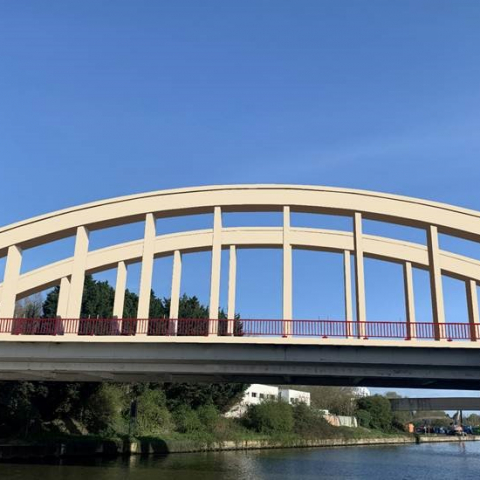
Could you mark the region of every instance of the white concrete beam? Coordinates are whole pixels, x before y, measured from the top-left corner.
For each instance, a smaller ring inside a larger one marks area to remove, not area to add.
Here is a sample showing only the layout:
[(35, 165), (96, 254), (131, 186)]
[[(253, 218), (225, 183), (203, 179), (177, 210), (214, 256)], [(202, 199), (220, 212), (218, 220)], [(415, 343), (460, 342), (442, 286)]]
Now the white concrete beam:
[(468, 312), (470, 327), (470, 337), (472, 341), (478, 341), (476, 328), (479, 324), (479, 313), (478, 304), (477, 285), (474, 280), (466, 280), (467, 300)]
[[(364, 268), (364, 255), (363, 244), (362, 221), (362, 217), (361, 213), (356, 212), (354, 216), (354, 234), (355, 256), (355, 267), (356, 289), (356, 297), (357, 319), (358, 322), (366, 322), (366, 302), (365, 291)], [(364, 324), (360, 324), (358, 333), (361, 337), (365, 336)]]
[[(345, 318), (346, 322), (352, 322), (353, 320), (352, 290), (351, 273), (351, 256), (350, 251), (345, 250), (343, 255), (344, 275), (344, 298)], [(347, 323), (346, 333), (347, 331), (347, 337), (352, 335), (352, 323)]]
[(412, 264), (408, 262), (403, 263), (404, 283), (405, 305), (407, 327), (406, 330), (407, 335), (406, 336), (408, 339), (415, 338), (415, 319), (415, 311), (414, 296), (413, 279)]
[(286, 336), (291, 335), (292, 331), (292, 327), (291, 323), (293, 315), (292, 290), (292, 247), (290, 241), (290, 206), (284, 206), (283, 211), (283, 320), (286, 320), (283, 325), (283, 335)]
[(227, 314), (228, 322), (227, 333), (231, 335), (234, 331), (233, 327), (234, 325), (235, 314), (236, 294), (236, 275), (237, 265), (236, 246), (231, 244), (229, 252), (229, 269), (228, 292), (228, 307)]
[(85, 277), (85, 270), (89, 244), (89, 232), (87, 228), (82, 226), (77, 229), (70, 285), (69, 291), (68, 304), (66, 315), (67, 318), (76, 319), (80, 317)]
[(141, 268), (141, 272), (137, 318), (142, 319), (148, 319), (149, 315), (151, 291), (154, 259), (154, 251), (156, 231), (155, 222), (155, 218), (152, 213), (148, 213), (145, 218), (145, 228)]
[(18, 279), (19, 279), (22, 260), (22, 249), (14, 245), (9, 247), (6, 262), (2, 292), (0, 300), (0, 318), (13, 318), (14, 316)]
[(440, 338), (441, 328), (444, 328), (445, 319), (443, 293), (440, 252), (438, 238), (438, 228), (432, 225), (427, 228), (428, 248), (429, 259), (430, 279), (433, 316), (433, 321), (435, 324), (435, 336), (438, 341)]
[(210, 300), (209, 307), (209, 317), (212, 321), (210, 333), (217, 334), (218, 330), (218, 319), (219, 303), (220, 289), (221, 267), (222, 237), (222, 215), (220, 207), (214, 207), (214, 214), (213, 239), (212, 249), (211, 270)]
[(58, 298), (56, 316), (63, 318), (67, 318), (67, 311), (69, 295), (70, 287), (70, 278), (67, 276), (61, 278)]
[(113, 316), (119, 319), (123, 318), (124, 307), (125, 295), (127, 276), (127, 267), (125, 261), (120, 261), (117, 265), (117, 272), (116, 281), (114, 302), (113, 311)]
[(177, 321), (179, 317), (179, 308), (181, 285), (182, 258), (180, 250), (175, 250), (173, 258), (172, 278), (171, 289), (171, 294), (170, 307), (169, 318), (174, 320), (173, 327), (173, 334), (177, 334)]

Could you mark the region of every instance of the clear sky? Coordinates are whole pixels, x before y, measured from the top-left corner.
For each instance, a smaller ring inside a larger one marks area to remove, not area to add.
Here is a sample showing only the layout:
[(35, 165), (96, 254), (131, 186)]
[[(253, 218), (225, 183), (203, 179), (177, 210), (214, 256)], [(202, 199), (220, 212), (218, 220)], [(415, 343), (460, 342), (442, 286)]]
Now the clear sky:
[[(0, 225), (72, 205), (125, 194), (184, 186), (232, 183), (289, 183), (337, 186), (377, 190), (437, 200), (480, 210), (480, 3), (469, 0), (331, 1), (141, 1), (71, 1), (0, 0)], [(300, 286), (295, 293), (295, 318), (334, 318), (342, 316), (340, 261), (335, 255), (295, 252), (294, 274)], [(279, 270), (281, 260), (277, 251), (262, 252), (260, 266), (258, 252), (244, 251), (239, 254), (239, 311), (246, 316), (280, 316)], [(400, 267), (367, 261), (367, 313), (371, 319), (404, 319)], [(181, 289), (208, 300), (208, 253), (186, 257)], [(446, 279), (447, 318), (465, 320), (462, 284)], [(415, 273), (418, 310), (429, 321), (428, 279), (422, 272)], [(168, 296), (171, 259), (163, 259), (156, 264), (157, 292)], [(128, 277), (132, 290), (139, 273), (134, 267)], [(31, 268), (39, 262), (25, 254), (25, 268)], [(271, 216), (255, 221), (272, 224), (279, 220)], [(480, 259), (480, 248), (469, 247)], [(141, 226), (136, 226), (133, 235), (141, 235)], [(455, 244), (445, 237), (443, 247)], [(101, 235), (91, 240), (102, 245)], [(67, 241), (59, 251), (73, 246)], [(368, 225), (372, 234), (378, 226)]]

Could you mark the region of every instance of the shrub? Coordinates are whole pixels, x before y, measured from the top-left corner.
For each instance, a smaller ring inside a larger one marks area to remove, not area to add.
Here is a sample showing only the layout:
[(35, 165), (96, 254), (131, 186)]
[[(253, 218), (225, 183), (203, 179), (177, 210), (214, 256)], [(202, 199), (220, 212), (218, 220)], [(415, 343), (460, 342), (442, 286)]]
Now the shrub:
[(94, 433), (111, 433), (122, 429), (121, 425), (123, 424), (121, 413), (124, 407), (124, 397), (120, 386), (109, 384), (101, 384), (97, 390), (87, 399), (83, 413), (82, 419), (89, 432)]
[(244, 420), (247, 427), (253, 429), (258, 432), (267, 434), (278, 433), (289, 433), (293, 431), (294, 424), (293, 409), (289, 404), (283, 401), (266, 401), (256, 405), (250, 405), (245, 415)]
[(294, 428), (294, 432), (304, 437), (320, 438), (330, 436), (334, 433), (334, 429), (323, 417), (323, 415), (316, 410), (311, 408), (304, 403), (299, 403), (293, 407)]
[(218, 424), (220, 417), (218, 411), (215, 406), (211, 404), (207, 404), (199, 407), (196, 412), (199, 419), (203, 427), (209, 431), (213, 432)]
[(181, 433), (185, 433), (189, 434), (198, 432), (203, 430), (203, 426), (198, 416), (196, 411), (192, 410), (189, 406), (181, 405), (175, 411), (173, 415), (177, 431)]
[(369, 428), (371, 423), (372, 417), (370, 413), (366, 410), (361, 409), (356, 412), (356, 415), (360, 426), (367, 428)]
[(357, 402), (358, 409), (367, 411), (371, 415), (370, 427), (376, 429), (388, 432), (392, 431), (392, 424), (393, 416), (389, 400), (385, 397), (378, 395), (360, 398)]
[(166, 433), (173, 429), (173, 424), (171, 415), (166, 406), (165, 394), (161, 390), (155, 389), (147, 389), (137, 398), (138, 407), (136, 433), (139, 435), (151, 435), (155, 434)]

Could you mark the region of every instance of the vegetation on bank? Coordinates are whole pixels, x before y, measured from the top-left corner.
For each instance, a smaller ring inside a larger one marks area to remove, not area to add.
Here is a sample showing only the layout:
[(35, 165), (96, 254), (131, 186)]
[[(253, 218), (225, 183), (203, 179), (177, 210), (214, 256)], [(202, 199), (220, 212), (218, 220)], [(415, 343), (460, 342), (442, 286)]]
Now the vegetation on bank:
[[(225, 441), (268, 440), (290, 443), (301, 439), (369, 438), (393, 435), (403, 430), (405, 419), (392, 412), (387, 398), (376, 396), (354, 400), (354, 388), (304, 387), (311, 393), (312, 408), (303, 404), (293, 405), (280, 401), (266, 401), (258, 405), (250, 406), (243, 417), (238, 419), (226, 418), (223, 414), (242, 398), (247, 385), (232, 383), (221, 384), (151, 383), (112, 384), (106, 383), (0, 382), (0, 437), (3, 441), (73, 439), (86, 442), (101, 439), (123, 440), (136, 438), (161, 441), (168, 440), (195, 442), (206, 444)], [(114, 290), (107, 282), (100, 282), (87, 275), (85, 282), (81, 318), (112, 317)], [(55, 315), (58, 298), (58, 288), (54, 288), (42, 302), (38, 296), (18, 304), (17, 315), (36, 319), (41, 316), (48, 318)], [(208, 318), (208, 308), (200, 303), (197, 298), (184, 295), (180, 301), (180, 318)], [(357, 416), (361, 424), (358, 428), (335, 427), (326, 422), (320, 409), (328, 409), (332, 414)], [(152, 318), (168, 318), (169, 299), (159, 299), (152, 290), (150, 311)], [(127, 290), (124, 317), (134, 317), (139, 297)], [(220, 318), (225, 318), (224, 313), (220, 311)]]

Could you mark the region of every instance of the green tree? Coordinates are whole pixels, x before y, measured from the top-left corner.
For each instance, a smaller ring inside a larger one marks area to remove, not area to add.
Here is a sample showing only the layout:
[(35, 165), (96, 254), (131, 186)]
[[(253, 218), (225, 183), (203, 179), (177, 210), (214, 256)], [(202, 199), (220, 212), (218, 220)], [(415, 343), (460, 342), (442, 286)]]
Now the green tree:
[(235, 404), (241, 400), (248, 385), (239, 383), (206, 384), (198, 383), (165, 383), (163, 387), (164, 389), (169, 409), (173, 410), (177, 408), (181, 405), (186, 405), (194, 409), (196, 409), (204, 405), (213, 405), (221, 412), (226, 412)]
[(319, 410), (310, 407), (302, 402), (293, 406), (294, 428), (295, 432), (303, 437), (318, 438), (326, 437), (333, 432), (335, 428), (328, 424), (328, 423), (319, 412)]
[(137, 399), (137, 410), (136, 433), (139, 435), (147, 435), (164, 434), (170, 432), (173, 427), (173, 421), (171, 415), (166, 406), (166, 400), (165, 393), (158, 387), (149, 388), (147, 387)]
[(370, 424), (371, 428), (377, 429), (382, 431), (389, 432), (392, 430), (392, 426), (393, 416), (390, 403), (386, 397), (379, 395), (372, 396), (357, 399), (358, 410), (363, 410), (369, 413), (371, 417)]
[(125, 397), (123, 392), (121, 386), (112, 384), (105, 383), (100, 385), (86, 400), (82, 410), (82, 421), (91, 433), (114, 433), (123, 430), (123, 425), (122, 413), (125, 409)]
[(283, 434), (292, 432), (294, 425), (293, 407), (284, 401), (273, 400), (273, 401), (268, 400), (261, 403), (249, 406), (244, 417), (244, 421), (247, 427), (251, 428), (260, 433), (269, 434)]
[(177, 431), (181, 433), (191, 434), (199, 432), (203, 430), (204, 428), (196, 412), (192, 408), (187, 405), (181, 405), (174, 411), (173, 415)]

